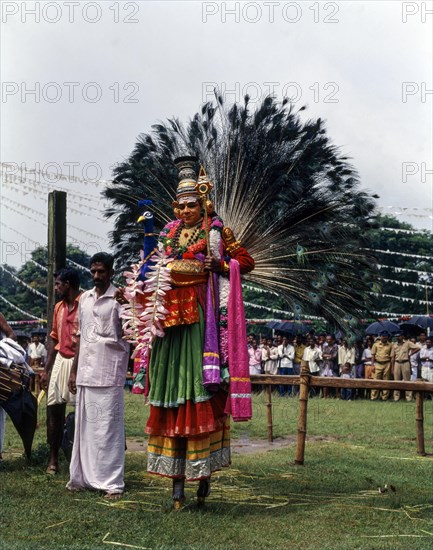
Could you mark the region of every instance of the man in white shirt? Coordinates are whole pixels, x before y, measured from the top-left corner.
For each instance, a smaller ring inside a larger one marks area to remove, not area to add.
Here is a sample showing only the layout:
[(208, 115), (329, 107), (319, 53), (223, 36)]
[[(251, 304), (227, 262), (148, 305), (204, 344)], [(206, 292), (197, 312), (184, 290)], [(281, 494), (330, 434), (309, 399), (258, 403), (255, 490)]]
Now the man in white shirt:
[(29, 346), (29, 364), (32, 368), (37, 367), (42, 367), (46, 359), (47, 353), (45, 346), (40, 341), (38, 335), (33, 335), (31, 344)]
[(253, 338), (251, 345), (248, 349), (249, 359), (249, 371), (251, 375), (261, 374), (262, 350), (258, 348), (257, 342)]
[[(294, 375), (293, 365), (293, 361), (295, 353), (294, 347), (288, 341), (287, 337), (282, 337), (282, 343), (278, 347), (279, 367), (278, 374), (283, 375)], [(288, 396), (292, 395), (293, 386), (285, 385), (280, 385), (279, 390), (280, 396), (284, 396), (286, 392)]]
[(97, 253), (90, 259), (90, 269), (94, 284), (94, 288), (82, 294), (79, 304), (78, 316), (80, 337), (69, 381), (70, 392), (77, 394), (76, 401), (76, 419), (74, 445), (70, 467), (70, 480), (66, 486), (71, 491), (87, 488), (103, 490), (107, 499), (119, 498), (124, 492), (124, 457), (125, 443), (124, 420), (124, 384), (128, 365), (129, 345), (122, 339), (121, 316), (120, 304), (115, 299), (116, 288), (110, 282), (113, 275), (113, 257), (106, 253)]
[(312, 375), (320, 375), (320, 364), (319, 364), (322, 360), (322, 351), (317, 345), (314, 337), (310, 336), (307, 342), (308, 344), (304, 351), (302, 362), (306, 363)]
[(264, 362), (264, 373), (273, 375), (277, 374), (278, 370), (278, 347), (273, 343), (272, 339), (268, 339), (266, 346), (262, 350), (262, 359)]
[(421, 349), (419, 353), (420, 357), (421, 367), (421, 376), (423, 380), (429, 382), (433, 382), (433, 342), (432, 338), (428, 337), (425, 342), (425, 347)]

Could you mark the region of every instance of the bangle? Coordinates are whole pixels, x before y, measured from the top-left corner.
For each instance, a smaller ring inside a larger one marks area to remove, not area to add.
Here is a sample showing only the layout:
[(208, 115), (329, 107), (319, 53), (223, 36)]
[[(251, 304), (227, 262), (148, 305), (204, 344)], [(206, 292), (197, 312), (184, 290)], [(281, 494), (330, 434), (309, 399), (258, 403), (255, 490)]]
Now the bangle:
[(229, 266), (229, 265), (226, 261), (222, 260), (221, 259), (220, 266), (220, 271), (223, 273), (228, 273), (230, 269)]

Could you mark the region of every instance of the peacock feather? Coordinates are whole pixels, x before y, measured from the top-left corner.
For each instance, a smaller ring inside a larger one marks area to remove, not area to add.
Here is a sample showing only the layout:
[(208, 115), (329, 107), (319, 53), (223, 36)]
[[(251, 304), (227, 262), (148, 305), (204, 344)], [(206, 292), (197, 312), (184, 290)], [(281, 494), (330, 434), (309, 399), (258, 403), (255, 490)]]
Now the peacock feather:
[(356, 171), (328, 137), (323, 119), (301, 121), (301, 115), (286, 100), (280, 103), (270, 97), (265, 98), (255, 109), (250, 107), (248, 96), (242, 105), (237, 104), (227, 107), (218, 95), (215, 103), (205, 103), (186, 125), (174, 118), (154, 126), (150, 134), (141, 134), (129, 158), (115, 167), (113, 183), (103, 193), (112, 203), (105, 216), (116, 218), (110, 240), (119, 262), (125, 266), (136, 261), (142, 238), (141, 228), (134, 222), (140, 213), (137, 200), (152, 200), (156, 231), (173, 218), (172, 206), (178, 180), (173, 158), (184, 155), (195, 155), (204, 167), (214, 186), (212, 194), (215, 210), (255, 259), (256, 268), (244, 278), (258, 286), (278, 293), (287, 302), (288, 312), (298, 319), (307, 313), (322, 316), (343, 328), (353, 325), (366, 309), (369, 292), (376, 279), (375, 260), (362, 249), (367, 248), (366, 233), (374, 224), (375, 197), (362, 189)]

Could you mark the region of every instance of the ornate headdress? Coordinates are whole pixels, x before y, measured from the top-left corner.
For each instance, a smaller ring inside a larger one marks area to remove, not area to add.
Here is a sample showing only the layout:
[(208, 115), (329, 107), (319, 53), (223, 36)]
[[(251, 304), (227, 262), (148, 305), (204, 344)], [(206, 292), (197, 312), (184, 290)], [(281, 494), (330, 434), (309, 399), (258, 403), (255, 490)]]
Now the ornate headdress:
[[(200, 175), (198, 179), (195, 167), (198, 161), (197, 157), (193, 156), (183, 156), (175, 159), (174, 163), (179, 173), (179, 183), (176, 192), (176, 198), (177, 200), (172, 203), (176, 217), (179, 217), (179, 211), (178, 207), (180, 203), (199, 200), (203, 203), (206, 202), (206, 207), (208, 214), (212, 213), (214, 209), (213, 203), (208, 198), (208, 192), (214, 186), (209, 182), (210, 186), (206, 194), (201, 191), (200, 184), (204, 178), (208, 182), (207, 176), (202, 166), (200, 171)], [(207, 198), (203, 198), (205, 194)]]
[(183, 156), (174, 160), (174, 163), (179, 173), (179, 182), (176, 193), (177, 202), (181, 200), (184, 202), (186, 198), (198, 199), (199, 196), (196, 189), (197, 179), (195, 168), (197, 162), (197, 158), (193, 156)]

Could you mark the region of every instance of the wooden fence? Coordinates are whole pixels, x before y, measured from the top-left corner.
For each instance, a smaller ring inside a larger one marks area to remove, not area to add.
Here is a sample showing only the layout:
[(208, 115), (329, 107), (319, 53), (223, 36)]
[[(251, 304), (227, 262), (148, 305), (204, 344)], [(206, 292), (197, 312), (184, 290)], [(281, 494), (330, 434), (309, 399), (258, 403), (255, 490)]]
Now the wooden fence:
[(273, 442), (272, 399), (272, 386), (286, 385), (295, 386), (300, 386), (298, 424), (295, 464), (304, 465), (305, 445), (307, 430), (307, 418), (308, 400), (310, 388), (337, 388), (391, 390), (403, 390), (416, 392), (415, 420), (416, 428), (416, 434), (417, 454), (426, 456), (424, 434), (424, 413), (423, 409), (424, 393), (433, 392), (433, 383), (418, 381), (409, 381), (358, 379), (347, 379), (335, 377), (329, 377), (311, 376), (308, 368), (302, 367), (301, 374), (296, 376), (276, 375), (251, 375), (251, 383), (264, 386), (266, 399), (268, 427), (268, 441)]

